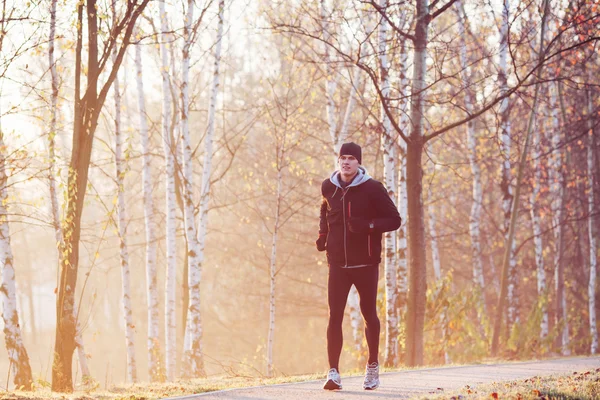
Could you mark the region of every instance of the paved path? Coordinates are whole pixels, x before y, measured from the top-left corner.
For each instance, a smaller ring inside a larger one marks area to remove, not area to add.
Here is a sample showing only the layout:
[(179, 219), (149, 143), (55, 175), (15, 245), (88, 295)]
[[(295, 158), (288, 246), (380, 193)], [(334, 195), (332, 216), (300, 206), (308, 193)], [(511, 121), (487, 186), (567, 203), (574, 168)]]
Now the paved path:
[(416, 394), (424, 394), (432, 392), (442, 393), (438, 388), (448, 391), (452, 389), (459, 389), (467, 385), (473, 386), (478, 384), (556, 374), (566, 374), (600, 368), (600, 357), (588, 357), (586, 358), (571, 358), (532, 362), (524, 362), (505, 364), (484, 364), (454, 367), (423, 369), (419, 370), (384, 373), (380, 375), (381, 385), (376, 391), (363, 391), (362, 386), (362, 377), (342, 377), (343, 390), (331, 392), (322, 390), (323, 381), (314, 381), (226, 390), (190, 396), (185, 396), (174, 398), (179, 400), (230, 399), (240, 400), (244, 399), (284, 399), (297, 400), (320, 399), (407, 399)]

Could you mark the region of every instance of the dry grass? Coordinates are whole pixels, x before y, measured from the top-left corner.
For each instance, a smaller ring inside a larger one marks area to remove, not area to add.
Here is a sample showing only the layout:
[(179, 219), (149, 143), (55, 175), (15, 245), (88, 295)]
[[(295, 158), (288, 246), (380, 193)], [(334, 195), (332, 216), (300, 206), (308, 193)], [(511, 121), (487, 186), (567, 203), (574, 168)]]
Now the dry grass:
[(128, 399), (135, 400), (156, 399), (166, 397), (174, 397), (227, 389), (286, 383), (300, 382), (314, 380), (325, 379), (326, 373), (308, 375), (286, 376), (271, 378), (218, 376), (204, 379), (182, 380), (169, 383), (142, 383), (131, 386), (121, 386), (106, 390), (97, 389), (79, 390), (71, 394), (52, 393), (47, 382), (36, 381), (37, 391), (17, 391), (0, 393), (0, 400), (16, 400), (49, 399), (74, 400), (105, 400)]
[(475, 387), (466, 386), (460, 390), (450, 392), (442, 394), (432, 394), (416, 397), (421, 400), (439, 400), (443, 399), (458, 400), (491, 399), (532, 400), (548, 400), (552, 399), (573, 400), (591, 400), (600, 398), (600, 368), (582, 373), (574, 373), (570, 375), (556, 375), (544, 377), (535, 377), (527, 379), (486, 384)]

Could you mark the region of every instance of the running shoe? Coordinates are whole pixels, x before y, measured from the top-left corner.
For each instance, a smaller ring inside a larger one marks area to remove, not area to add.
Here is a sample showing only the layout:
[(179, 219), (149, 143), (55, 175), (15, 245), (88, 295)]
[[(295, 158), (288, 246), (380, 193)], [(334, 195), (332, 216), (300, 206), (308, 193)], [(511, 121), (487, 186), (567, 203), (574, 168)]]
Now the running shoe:
[(379, 375), (379, 367), (378, 362), (374, 362), (371, 364), (367, 364), (366, 368), (364, 381), (363, 386), (364, 390), (373, 390), (377, 388), (380, 384)]
[(341, 381), (341, 377), (337, 369), (336, 368), (332, 368), (328, 371), (327, 380), (323, 387), (326, 390), (341, 390), (342, 388)]

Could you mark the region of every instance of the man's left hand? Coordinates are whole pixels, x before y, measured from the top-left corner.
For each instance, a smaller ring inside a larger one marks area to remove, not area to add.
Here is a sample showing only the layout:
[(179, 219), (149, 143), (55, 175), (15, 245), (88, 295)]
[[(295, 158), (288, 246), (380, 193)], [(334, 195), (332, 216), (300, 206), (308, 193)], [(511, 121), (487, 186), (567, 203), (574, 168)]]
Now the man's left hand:
[(351, 232), (356, 233), (366, 233), (372, 231), (372, 222), (364, 219), (358, 218), (350, 218), (348, 221), (348, 227)]

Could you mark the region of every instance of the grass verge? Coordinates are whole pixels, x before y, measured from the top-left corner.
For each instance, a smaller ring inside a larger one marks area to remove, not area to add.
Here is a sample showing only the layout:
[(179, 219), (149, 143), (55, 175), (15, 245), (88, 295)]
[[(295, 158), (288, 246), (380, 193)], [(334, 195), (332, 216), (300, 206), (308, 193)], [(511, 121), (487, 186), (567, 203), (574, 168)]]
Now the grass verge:
[(570, 400), (591, 400), (600, 398), (600, 368), (582, 373), (575, 372), (570, 375), (556, 375), (541, 377), (535, 377), (522, 380), (506, 381), (479, 385), (475, 387), (466, 386), (459, 390), (443, 393), (432, 393), (415, 397), (414, 400), (440, 400), (444, 399), (455, 400), (494, 399), (529, 400), (549, 400), (553, 399)]

